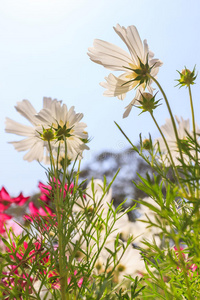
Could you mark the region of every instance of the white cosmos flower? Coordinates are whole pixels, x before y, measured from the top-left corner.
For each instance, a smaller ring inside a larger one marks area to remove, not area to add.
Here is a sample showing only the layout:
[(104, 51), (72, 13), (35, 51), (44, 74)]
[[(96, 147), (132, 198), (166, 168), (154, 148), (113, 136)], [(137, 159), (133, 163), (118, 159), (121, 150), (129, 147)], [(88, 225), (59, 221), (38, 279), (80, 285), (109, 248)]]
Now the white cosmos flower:
[[(179, 149), (177, 143), (176, 138), (171, 120), (172, 119), (166, 119), (166, 123), (160, 127), (167, 141), (175, 165), (180, 165), (180, 160), (179, 162), (180, 156)], [(190, 129), (190, 124), (189, 119), (185, 120), (181, 117), (181, 119), (180, 119), (176, 116), (175, 116), (178, 126), (177, 130), (179, 139), (184, 140), (188, 139), (187, 138), (187, 131), (192, 137), (193, 133)], [(163, 153), (163, 158), (165, 165), (169, 166), (171, 164), (166, 146), (162, 138), (158, 138), (155, 142), (159, 142), (161, 152)], [(185, 161), (188, 161), (188, 157), (183, 152), (183, 157)], [(196, 126), (196, 133), (200, 133), (198, 126)]]
[[(126, 215), (127, 219), (123, 218), (124, 222), (124, 224), (122, 224), (118, 223), (119, 227), (120, 236), (123, 240), (127, 240), (131, 235), (133, 238), (133, 243), (138, 246), (143, 248), (147, 247), (143, 244), (142, 240), (149, 240), (147, 241), (153, 242), (153, 240), (156, 240), (157, 244), (160, 245), (160, 239), (159, 234), (161, 231), (158, 227), (154, 226), (149, 226), (149, 218), (153, 223), (157, 224), (156, 213), (147, 206), (143, 205), (142, 205), (137, 209), (138, 213), (139, 211), (140, 217), (137, 218), (135, 222), (128, 221), (128, 217), (126, 213)], [(159, 209), (158, 205), (153, 199), (149, 198), (144, 198), (143, 200), (148, 203)]]
[(66, 138), (67, 154), (69, 160), (75, 160), (78, 155), (78, 159), (82, 158), (82, 153), (84, 149), (90, 149), (84, 142), (88, 139), (88, 135), (85, 129), (87, 126), (86, 124), (80, 121), (83, 117), (83, 113), (75, 113), (73, 105), (68, 111), (67, 106), (58, 101), (52, 103), (51, 107), (47, 108), (43, 108), (36, 116), (42, 126), (47, 132), (52, 130), (55, 138), (51, 140), (51, 145), (53, 152), (56, 156), (59, 148), (59, 153), (60, 157), (65, 157), (65, 140)]
[[(127, 248), (118, 265), (117, 266), (117, 270), (119, 273), (119, 281), (121, 281), (125, 275), (126, 276), (130, 275), (133, 276), (139, 276), (146, 271), (145, 265), (143, 259), (138, 250), (133, 248), (131, 244), (127, 247)], [(118, 257), (122, 257), (121, 256), (123, 252), (122, 247), (119, 252), (117, 254)], [(123, 244), (126, 245), (126, 243)]]
[[(116, 256), (116, 260), (120, 260), (119, 261), (115, 269), (115, 274), (114, 276), (117, 281), (120, 282), (124, 279), (124, 276), (129, 276), (127, 275), (136, 276), (140, 275), (146, 271), (144, 262), (140, 253), (136, 248), (135, 250), (131, 244), (127, 245), (127, 243), (121, 241), (121, 248), (117, 250)], [(115, 250), (115, 238), (111, 238), (107, 240), (105, 245), (101, 252), (100, 257), (102, 261), (105, 265), (105, 261), (110, 257), (110, 253), (107, 249), (111, 250), (113, 253)], [(110, 267), (112, 267), (114, 263), (111, 259), (111, 263)], [(125, 247), (127, 247), (125, 253), (124, 251)]]
[[(153, 93), (153, 89), (151, 86), (152, 80), (148, 77), (146, 77), (146, 73), (148, 73), (155, 78), (162, 63), (159, 59), (153, 59), (154, 54), (150, 51), (146, 40), (142, 43), (141, 39), (135, 26), (122, 27), (118, 24), (114, 29), (115, 31), (126, 45), (130, 53), (130, 54), (119, 47), (106, 41), (98, 40), (94, 40), (94, 47), (88, 49), (89, 51), (88, 55), (92, 61), (102, 65), (106, 68), (113, 71), (122, 71), (123, 73), (117, 77), (111, 73), (105, 79), (107, 81), (99, 84), (105, 88), (107, 88), (103, 95), (110, 97), (117, 97), (122, 101), (125, 97), (127, 92), (139, 86), (139, 90), (144, 91), (146, 87), (150, 93)], [(136, 96), (131, 102), (133, 106), (135, 100), (137, 100), (138, 94), (136, 89)], [(127, 117), (129, 113), (125, 113), (123, 117)], [(143, 64), (143, 67), (140, 65)]]
[(60, 144), (60, 152), (62, 156), (65, 153), (64, 148), (63, 134), (66, 135), (67, 149), (68, 158), (74, 160), (78, 154), (81, 154), (84, 149), (88, 148), (82, 139), (87, 139), (88, 135), (84, 130), (87, 124), (78, 122), (83, 118), (83, 114), (76, 114), (72, 106), (69, 111), (66, 105), (54, 99), (43, 97), (43, 109), (38, 114), (29, 101), (25, 100), (17, 103), (16, 110), (30, 122), (32, 126), (23, 125), (6, 117), (6, 132), (15, 134), (26, 137), (25, 139), (18, 141), (12, 143), (17, 151), (28, 151), (24, 156), (24, 160), (31, 161), (35, 160), (49, 164), (49, 154), (48, 137), (52, 138), (50, 141), (52, 146), (52, 150), (56, 158), (57, 156), (56, 152)]

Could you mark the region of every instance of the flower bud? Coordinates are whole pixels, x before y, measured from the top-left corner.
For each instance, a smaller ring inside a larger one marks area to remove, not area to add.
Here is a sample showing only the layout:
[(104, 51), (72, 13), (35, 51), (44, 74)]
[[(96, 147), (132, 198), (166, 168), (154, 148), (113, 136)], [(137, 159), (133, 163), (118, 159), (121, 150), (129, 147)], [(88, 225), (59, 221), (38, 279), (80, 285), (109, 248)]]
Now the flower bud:
[(179, 87), (185, 86), (189, 86), (193, 84), (194, 84), (194, 82), (197, 76), (195, 73), (195, 66), (192, 72), (188, 69), (187, 68), (183, 69), (181, 73), (178, 70), (178, 72), (180, 75), (180, 79), (176, 80), (180, 83), (177, 84), (181, 86)]
[(145, 139), (144, 141), (143, 139), (142, 145), (145, 150), (150, 150), (151, 146), (150, 140), (149, 139)]
[(142, 106), (138, 106), (138, 107), (143, 110), (142, 111), (141, 113), (148, 111), (149, 111), (151, 114), (153, 110), (161, 104), (158, 104), (160, 100), (160, 99), (156, 101), (155, 99), (156, 93), (154, 96), (150, 93), (144, 92), (143, 93), (142, 92), (138, 101), (141, 105)]

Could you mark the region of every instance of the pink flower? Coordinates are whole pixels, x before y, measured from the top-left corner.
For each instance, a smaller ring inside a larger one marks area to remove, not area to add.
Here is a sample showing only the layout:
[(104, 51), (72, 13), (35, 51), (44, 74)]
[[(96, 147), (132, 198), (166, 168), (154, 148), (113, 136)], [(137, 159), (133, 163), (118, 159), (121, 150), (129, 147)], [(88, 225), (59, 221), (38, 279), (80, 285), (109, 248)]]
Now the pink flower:
[(13, 216), (3, 213), (0, 212), (0, 234), (6, 233), (5, 232), (5, 228), (4, 228), (6, 224), (6, 221), (11, 219), (12, 217)]
[[(81, 288), (83, 281), (83, 276), (82, 279), (81, 277), (77, 283), (78, 287)], [(68, 286), (70, 283), (72, 278), (70, 275), (67, 280)], [(75, 277), (76, 276), (78, 272), (77, 271), (76, 269), (74, 272)]]
[(9, 208), (12, 202), (12, 200), (10, 196), (4, 187), (2, 187), (2, 189), (0, 191), (0, 211), (2, 212)]
[(55, 218), (55, 215), (51, 209), (47, 206), (46, 205), (44, 210), (42, 207), (39, 207), (39, 208), (35, 206), (33, 202), (30, 202), (29, 205), (30, 214), (29, 215), (25, 215), (24, 218), (32, 222), (34, 218), (40, 218), (40, 216), (54, 216)]
[[(52, 265), (50, 261), (51, 257), (49, 252), (43, 248), (41, 242), (37, 241), (33, 244), (27, 256), (27, 249), (31, 247), (25, 240), (20, 247), (16, 247), (14, 241), (11, 248), (7, 248), (7, 252), (9, 253), (10, 257), (13, 261), (13, 264), (9, 266), (9, 272), (5, 273), (5, 276), (2, 281), (3, 284), (8, 284), (7, 278), (12, 281), (9, 282), (11, 288), (14, 283), (14, 279), (17, 274), (17, 277), (21, 278), (21, 287), (24, 288), (28, 283), (26, 279), (29, 278), (29, 274), (25, 275), (21, 274), (20, 267), (21, 263), (28, 264), (32, 264), (36, 262), (37, 266), (37, 270), (39, 271), (41, 275), (46, 275), (47, 278), (52, 289), (60, 289), (60, 276), (58, 271), (54, 265)], [(83, 281), (83, 277), (78, 280), (76, 277), (78, 273), (75, 269), (74, 274), (71, 273), (67, 279), (67, 283), (73, 288), (73, 284), (74, 284), (81, 288)], [(33, 292), (29, 289), (30, 294)]]
[[(1, 278), (1, 284), (11, 289), (16, 287), (17, 286), (18, 286), (18, 290), (20, 293), (20, 289), (23, 290), (27, 290), (26, 285), (27, 287), (27, 279), (28, 277), (30, 281), (33, 282), (33, 278), (28, 276), (30, 275), (28, 274), (18, 274), (20, 273), (16, 270), (13, 275), (13, 273), (11, 269), (9, 272), (4, 272), (1, 274), (5, 276)], [(16, 300), (23, 300), (22, 296), (19, 296), (19, 295), (16, 297), (12, 299)], [(31, 294), (32, 293), (31, 284), (28, 288), (29, 294)], [(6, 296), (9, 294), (3, 291), (3, 295)], [(10, 297), (6, 298), (3, 299), (10, 299)]]
[[(194, 264), (191, 264), (191, 260), (187, 257), (189, 256), (183, 252), (184, 248), (182, 247), (180, 247), (181, 254), (183, 258), (186, 263), (186, 267), (187, 269), (192, 271), (193, 273), (197, 268), (198, 267)], [(174, 246), (174, 248), (176, 255), (180, 262), (181, 257), (180, 259), (180, 253), (179, 255), (178, 250), (176, 246)], [(179, 271), (182, 271), (182, 269), (178, 267), (176, 268), (181, 270)]]
[(18, 197), (14, 198), (13, 199), (13, 203), (14, 203), (20, 206), (24, 205), (29, 199), (31, 197), (24, 197), (22, 193), (20, 193)]
[[(36, 260), (36, 256), (41, 252), (42, 253), (41, 257), (43, 258), (37, 261), (39, 267), (39, 265), (45, 266), (49, 261), (50, 259), (50, 253), (46, 251), (46, 253), (42, 247), (41, 243), (39, 242), (38, 241), (33, 244), (34, 249), (33, 249), (30, 251), (28, 256), (24, 259), (24, 254), (26, 251), (28, 247), (28, 243), (25, 241), (24, 241), (22, 246), (18, 248), (17, 253), (16, 250), (16, 246), (14, 242), (13, 241), (12, 248), (12, 252), (11, 250), (7, 248), (7, 252), (11, 253), (10, 254), (10, 256), (15, 262), (15, 256), (21, 261), (28, 262), (31, 264)], [(17, 271), (17, 267), (16, 266), (20, 263), (17, 260), (16, 265), (12, 265), (12, 269)], [(15, 252), (15, 255), (14, 254)]]
[(79, 288), (81, 288), (83, 281), (83, 277), (81, 278), (80, 279), (77, 284)]
[[(10, 233), (10, 238), (13, 239), (13, 233), (17, 236), (21, 234), (23, 230), (23, 228), (15, 222), (12, 218), (12, 216), (4, 213), (0, 213), (0, 235), (1, 233), (6, 240), (8, 237), (5, 228), (5, 226), (8, 231), (11, 229), (13, 230)], [(1, 238), (0, 239), (0, 250), (4, 252), (6, 251), (6, 246), (4, 242), (3, 242)]]
[(50, 191), (51, 193), (52, 187), (50, 185), (46, 185), (41, 182), (39, 182), (38, 186), (40, 190), (41, 193), (40, 198), (40, 199), (46, 203), (47, 203), (51, 200), (50, 195)]
[(70, 275), (67, 279), (67, 281), (68, 285), (69, 285), (71, 281), (71, 277)]
[[(41, 192), (40, 199), (46, 203), (48, 204), (53, 198), (54, 194), (53, 196), (52, 186), (50, 185), (46, 185), (41, 182), (39, 182), (38, 186)], [(65, 199), (66, 195), (66, 192), (72, 191), (74, 186), (72, 182), (68, 190), (68, 185), (66, 184), (65, 183), (63, 196)], [(54, 178), (55, 185), (55, 189), (56, 189), (58, 185), (61, 194), (62, 189), (61, 188), (62, 183), (58, 180), (57, 186), (56, 183), (56, 179)]]
[(19, 194), (19, 196), (11, 198), (7, 191), (3, 186), (2, 189), (0, 191), (0, 212), (3, 212), (9, 208), (11, 204), (15, 204), (21, 206), (25, 203), (27, 202), (30, 197), (24, 197), (22, 193)]
[(17, 236), (21, 234), (23, 230), (23, 228), (19, 225), (12, 219), (8, 219), (10, 220), (7, 220), (6, 224), (6, 228), (12, 228), (13, 233)]

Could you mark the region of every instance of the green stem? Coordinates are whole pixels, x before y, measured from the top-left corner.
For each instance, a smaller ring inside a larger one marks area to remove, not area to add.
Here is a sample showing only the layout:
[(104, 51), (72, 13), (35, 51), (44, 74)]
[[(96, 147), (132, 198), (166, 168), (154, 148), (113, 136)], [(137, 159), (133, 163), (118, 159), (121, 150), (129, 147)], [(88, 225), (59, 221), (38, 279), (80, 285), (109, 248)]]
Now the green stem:
[[(184, 163), (184, 159), (183, 157), (181, 144), (178, 135), (178, 133), (176, 125), (171, 109), (166, 95), (164, 91), (159, 83), (154, 77), (149, 74), (149, 76), (156, 84), (160, 90), (164, 98), (165, 102), (167, 106), (168, 112), (169, 112), (172, 123), (174, 130), (175, 135), (178, 147), (181, 159), (183, 163), (183, 167), (185, 174), (185, 175), (188, 179), (187, 170)], [(191, 184), (188, 184), (188, 188), (191, 196), (193, 195), (193, 191), (190, 185)], [(185, 192), (185, 189), (184, 190)], [(187, 196), (187, 193), (186, 194)]]
[(150, 114), (155, 124), (161, 135), (163, 139), (169, 155), (172, 166), (172, 168), (174, 172), (176, 175), (177, 179), (179, 183), (179, 184), (183, 190), (185, 192), (186, 192), (184, 187), (181, 183), (179, 179), (179, 175), (176, 167), (173, 160), (170, 149), (169, 148), (167, 141), (164, 135), (157, 122), (155, 118), (154, 117), (152, 112), (150, 112)]
[[(68, 297), (68, 294), (66, 298), (66, 288), (67, 276), (63, 274), (65, 274), (66, 273), (64, 267), (64, 260), (65, 256), (63, 244), (63, 230), (61, 214), (61, 210), (63, 199), (61, 199), (60, 194), (59, 180), (57, 170), (55, 166), (55, 164), (50, 142), (48, 141), (50, 156), (51, 164), (53, 167), (53, 173), (55, 177), (55, 184), (56, 194), (55, 198), (56, 212), (57, 219), (58, 225), (57, 224), (58, 232), (58, 240), (59, 260), (59, 267), (60, 281), (60, 285), (61, 299), (64, 300), (70, 299)], [(54, 189), (54, 179), (52, 175), (52, 189)]]
[(196, 168), (197, 182), (196, 193), (196, 197), (199, 198), (199, 178), (198, 180), (199, 175), (198, 160), (198, 152), (197, 145), (196, 132), (195, 119), (193, 103), (191, 89), (190, 85), (188, 86), (190, 102), (192, 118), (193, 131), (195, 144), (195, 159), (196, 157), (195, 164)]
[(78, 169), (76, 177), (76, 181), (75, 186), (77, 189), (78, 185), (79, 175), (80, 171), (81, 159), (79, 159)]
[(181, 149), (181, 146), (179, 140), (178, 133), (175, 121), (170, 107), (169, 102), (166, 95), (164, 91), (159, 83), (153, 76), (149, 75), (149, 76), (156, 84), (160, 90), (164, 98), (165, 102), (167, 106), (168, 112), (169, 112), (172, 123), (173, 126), (176, 139), (180, 154), (182, 161), (183, 159), (182, 153)]
[(190, 102), (192, 117), (193, 130), (194, 136), (195, 142), (196, 140), (196, 135), (195, 120), (194, 109), (193, 105), (192, 96), (191, 89), (190, 85), (188, 86), (189, 94)]

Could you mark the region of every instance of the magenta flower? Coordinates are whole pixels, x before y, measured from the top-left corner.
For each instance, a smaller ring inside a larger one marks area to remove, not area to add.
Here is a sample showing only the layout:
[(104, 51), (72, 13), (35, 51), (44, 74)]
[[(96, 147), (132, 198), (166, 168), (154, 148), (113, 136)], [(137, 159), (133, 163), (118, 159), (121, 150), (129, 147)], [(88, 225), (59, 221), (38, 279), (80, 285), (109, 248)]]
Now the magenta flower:
[(55, 215), (51, 209), (47, 206), (46, 205), (44, 210), (42, 207), (39, 207), (39, 208), (35, 206), (33, 202), (30, 202), (29, 205), (30, 214), (29, 215), (25, 215), (24, 218), (32, 222), (34, 218), (40, 218), (40, 216), (55, 216)]
[(3, 213), (0, 212), (0, 234), (3, 234), (5, 231), (5, 227), (4, 229), (7, 220), (10, 220), (12, 217), (13, 216)]
[(9, 208), (13, 203), (20, 206), (24, 205), (28, 200), (31, 197), (24, 197), (22, 193), (19, 194), (19, 196), (15, 197), (12, 198), (8, 193), (6, 189), (3, 186), (2, 189), (0, 191), (0, 212), (3, 212)]
[[(39, 182), (38, 186), (40, 190), (41, 194), (39, 198), (44, 202), (48, 204), (50, 203), (53, 198), (53, 194), (52, 187), (51, 185), (46, 185), (41, 182)], [(72, 192), (74, 186), (72, 182), (68, 189), (68, 185), (66, 183), (64, 187), (64, 191), (63, 195), (65, 199), (66, 196), (66, 192), (68, 191)], [(56, 179), (54, 178), (55, 185), (55, 189), (56, 189), (58, 185), (59, 188), (61, 193), (62, 189), (61, 186), (61, 182), (58, 180), (57, 186), (56, 183)]]
[[(192, 274), (197, 268), (197, 266), (191, 262), (191, 258), (190, 260), (187, 253), (186, 255), (183, 251), (184, 251), (184, 248), (182, 247), (180, 247), (181, 254), (185, 262), (186, 262), (186, 266), (188, 270), (191, 270)], [(181, 259), (180, 255), (176, 246), (174, 246), (174, 250), (178, 259), (181, 260)], [(181, 271), (183, 270), (179, 267), (176, 268), (179, 269)], [(190, 274), (191, 276), (191, 273)]]

